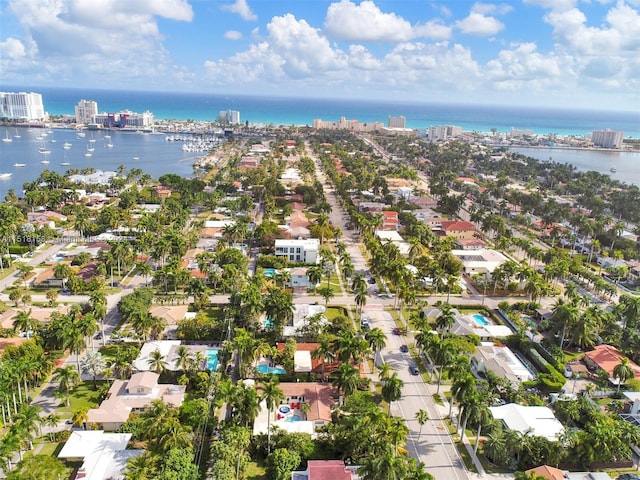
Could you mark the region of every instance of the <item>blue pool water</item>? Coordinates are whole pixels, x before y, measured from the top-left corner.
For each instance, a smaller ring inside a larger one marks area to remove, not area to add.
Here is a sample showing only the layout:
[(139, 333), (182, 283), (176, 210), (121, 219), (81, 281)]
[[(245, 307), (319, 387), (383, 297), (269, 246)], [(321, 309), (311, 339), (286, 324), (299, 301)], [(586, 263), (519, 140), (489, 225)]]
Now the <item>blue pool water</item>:
[(292, 416), (288, 416), (285, 420), (287, 422), (296, 422), (301, 420), (301, 417), (298, 415), (290, 415)]
[(211, 371), (216, 371), (218, 364), (218, 350), (214, 350), (212, 349), (210, 350), (206, 350), (207, 366), (207, 368)]
[(259, 364), (256, 369), (259, 373), (266, 374), (274, 374), (278, 375), (287, 373), (286, 372), (286, 370), (281, 367), (271, 367), (265, 364)]
[(263, 324), (263, 328), (266, 329), (272, 329), (274, 325), (273, 326), (273, 321), (271, 318), (267, 317), (265, 317), (262, 322)]
[(479, 314), (473, 314), (472, 317), (473, 321), (479, 326), (485, 326), (490, 325), (490, 322), (483, 315)]
[(264, 270), (264, 274), (265, 276), (270, 278), (274, 276), (276, 273), (276, 269), (272, 268), (265, 268)]

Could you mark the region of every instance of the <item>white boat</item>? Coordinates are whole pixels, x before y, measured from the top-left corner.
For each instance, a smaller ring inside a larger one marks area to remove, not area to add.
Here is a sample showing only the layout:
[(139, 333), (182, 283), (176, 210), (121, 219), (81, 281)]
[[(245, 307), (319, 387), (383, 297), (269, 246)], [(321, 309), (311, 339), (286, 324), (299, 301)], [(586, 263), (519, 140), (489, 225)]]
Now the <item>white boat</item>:
[(38, 150), (40, 154), (44, 154), (44, 155), (52, 153), (51, 152), (51, 151), (43, 147), (42, 147)]
[(12, 173), (0, 173), (0, 179), (8, 178), (12, 176)]
[(104, 135), (105, 140), (106, 139), (110, 139), (112, 137), (109, 135)]
[(87, 135), (84, 132), (79, 131), (78, 130), (77, 135), (79, 138), (83, 138)]
[(617, 170), (616, 166), (612, 166), (610, 169), (610, 172), (614, 173), (618, 171)]
[(19, 163), (17, 162), (12, 165), (15, 167), (24, 167), (27, 165), (24, 163)]
[(49, 164), (50, 162), (49, 160), (45, 158), (46, 159), (41, 160), (41, 162), (39, 163), (44, 164)]
[(107, 148), (113, 148), (114, 145), (109, 141), (106, 145)]
[(9, 134), (8, 130), (6, 130), (6, 137), (4, 138), (2, 138), (2, 142), (8, 143), (13, 141)]
[(18, 138), (17, 139), (21, 138), (21, 136), (18, 132), (18, 131), (17, 127), (15, 130), (16, 132), (14, 136), (14, 138)]
[(70, 149), (72, 145), (71, 143), (67, 142), (66, 141), (63, 145), (63, 149)]
[(87, 150), (84, 154), (84, 157), (88, 157), (87, 158), (92, 156), (92, 149), (89, 148), (89, 145), (87, 145)]
[(60, 165), (63, 166), (67, 166), (71, 165), (70, 162), (66, 161), (60, 162)]
[(132, 157), (132, 160), (139, 160), (139, 156), (135, 155)]
[(87, 150), (88, 152), (92, 152), (96, 150), (95, 149), (94, 147), (88, 147)]

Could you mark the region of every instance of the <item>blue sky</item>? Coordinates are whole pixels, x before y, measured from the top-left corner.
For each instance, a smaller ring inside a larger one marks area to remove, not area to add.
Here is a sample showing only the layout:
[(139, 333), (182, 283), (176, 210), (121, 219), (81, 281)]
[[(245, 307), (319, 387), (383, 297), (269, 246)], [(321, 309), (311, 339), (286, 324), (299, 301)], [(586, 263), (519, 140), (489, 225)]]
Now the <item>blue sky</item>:
[(437, 1), (425, 0), (328, 1), (316, 0), (0, 0), (0, 83), (8, 85), (81, 87), (85, 88), (175, 90), (219, 93), (371, 99), (379, 98), (428, 102), (457, 102), (627, 110), (640, 110), (640, 0), (516, 0), (498, 3), (460, 0)]

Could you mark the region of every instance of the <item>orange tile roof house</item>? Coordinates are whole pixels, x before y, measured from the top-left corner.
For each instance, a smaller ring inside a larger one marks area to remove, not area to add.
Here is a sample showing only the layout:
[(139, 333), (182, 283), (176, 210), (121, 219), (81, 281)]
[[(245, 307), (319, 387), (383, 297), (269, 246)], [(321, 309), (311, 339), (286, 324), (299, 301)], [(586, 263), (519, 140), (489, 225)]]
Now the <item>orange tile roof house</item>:
[(459, 239), (473, 239), (476, 232), (474, 225), (470, 222), (464, 221), (453, 221), (450, 220), (441, 222), (441, 227), (446, 236), (450, 236)]
[(388, 231), (397, 231), (399, 226), (399, 220), (397, 211), (393, 211), (383, 210), (382, 213), (382, 222), (381, 229)]
[[(617, 383), (617, 380), (613, 380), (613, 369), (622, 362), (620, 360), (627, 357), (614, 347), (609, 345), (604, 344), (596, 346), (593, 350), (585, 353), (584, 360), (588, 366), (596, 367), (602, 370), (606, 371), (613, 383)], [(640, 366), (630, 360), (628, 365), (634, 370), (634, 378), (640, 379)]]
[(529, 478), (532, 473), (537, 477), (542, 477), (548, 480), (565, 480), (567, 476), (562, 470), (547, 465), (543, 465), (538, 467), (530, 469), (525, 471), (525, 472)]

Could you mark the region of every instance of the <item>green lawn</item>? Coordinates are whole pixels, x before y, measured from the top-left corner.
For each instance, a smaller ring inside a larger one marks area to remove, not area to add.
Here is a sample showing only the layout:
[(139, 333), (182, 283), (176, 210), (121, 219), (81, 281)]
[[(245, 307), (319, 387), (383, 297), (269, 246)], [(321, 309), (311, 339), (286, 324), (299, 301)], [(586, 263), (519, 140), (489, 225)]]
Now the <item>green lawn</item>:
[(266, 471), (264, 467), (253, 461), (249, 462), (245, 471), (245, 479), (250, 480), (266, 480)]
[(477, 473), (477, 469), (476, 469), (471, 457), (469, 453), (464, 445), (460, 443), (456, 443), (456, 447), (460, 455), (464, 462), (466, 467), (470, 472)]
[[(98, 391), (93, 390), (93, 381), (87, 381), (78, 385), (72, 392), (70, 396), (70, 404), (67, 408), (63, 400), (61, 407), (58, 408), (58, 412), (62, 414), (72, 414), (75, 410), (96, 408), (99, 404), (101, 400)], [(99, 389), (101, 383), (105, 383), (105, 381), (98, 381), (97, 383)]]
[(347, 318), (349, 318), (348, 314), (344, 307), (340, 307), (332, 306), (333, 307), (328, 307), (326, 310), (325, 315), (328, 321), (332, 321), (334, 319), (338, 316), (343, 316)]

